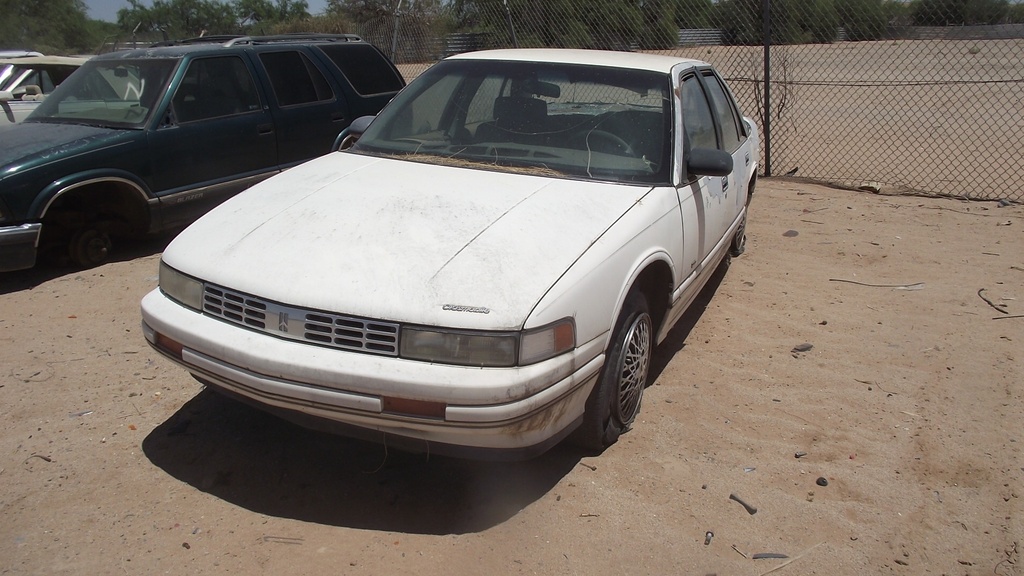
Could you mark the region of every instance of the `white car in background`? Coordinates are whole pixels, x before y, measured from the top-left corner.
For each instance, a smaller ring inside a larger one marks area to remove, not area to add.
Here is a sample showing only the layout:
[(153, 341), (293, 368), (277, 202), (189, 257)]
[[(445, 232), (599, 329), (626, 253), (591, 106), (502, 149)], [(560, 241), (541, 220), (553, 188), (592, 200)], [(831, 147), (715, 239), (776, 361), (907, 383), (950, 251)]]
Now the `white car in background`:
[(516, 458), (536, 455), (568, 436), (586, 448), (600, 452), (630, 428), (639, 411), (654, 346), (664, 338), (724, 258), (744, 251), (746, 213), (758, 170), (759, 136), (754, 123), (742, 116), (726, 84), (709, 63), (672, 57), (616, 52), (537, 49), (469, 53), (445, 59), (417, 78), (372, 121), (357, 121), (347, 135), (354, 146), (288, 170), (225, 202), (180, 234), (162, 254), (159, 287), (142, 300), (143, 329), (149, 343), (209, 387), (300, 423), (416, 450), (483, 458)]
[(35, 54), (0, 59), (0, 124), (20, 122), (38, 106), (39, 102), (82, 65), (88, 58), (80, 57), (46, 56)]

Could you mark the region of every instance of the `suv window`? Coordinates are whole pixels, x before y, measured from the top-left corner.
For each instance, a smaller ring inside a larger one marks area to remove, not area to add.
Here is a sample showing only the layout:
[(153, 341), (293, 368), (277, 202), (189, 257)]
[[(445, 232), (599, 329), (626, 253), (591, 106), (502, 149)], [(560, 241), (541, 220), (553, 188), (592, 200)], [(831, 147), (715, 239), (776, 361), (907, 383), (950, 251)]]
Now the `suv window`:
[(222, 116), (244, 113), (260, 109), (260, 102), (252, 77), (242, 60), (235, 56), (196, 59), (191, 62), (172, 101), (175, 117), (179, 123), (189, 122)]
[(722, 132), (722, 150), (731, 153), (739, 147), (742, 141), (738, 115), (719, 78), (711, 72), (704, 73), (704, 79), (709, 91)]
[(696, 76), (691, 75), (683, 80), (681, 100), (682, 100), (684, 125), (690, 148), (718, 148), (717, 139), (712, 113), (706, 97)]
[(334, 99), (333, 91), (321, 72), (306, 56), (297, 51), (261, 53), (259, 57), (266, 69), (279, 105), (284, 107)]
[(338, 44), (317, 46), (341, 71), (359, 94), (366, 95), (397, 91), (403, 89), (403, 80), (396, 74), (386, 72), (393, 70), (392, 66), (377, 49), (370, 45), (360, 44)]

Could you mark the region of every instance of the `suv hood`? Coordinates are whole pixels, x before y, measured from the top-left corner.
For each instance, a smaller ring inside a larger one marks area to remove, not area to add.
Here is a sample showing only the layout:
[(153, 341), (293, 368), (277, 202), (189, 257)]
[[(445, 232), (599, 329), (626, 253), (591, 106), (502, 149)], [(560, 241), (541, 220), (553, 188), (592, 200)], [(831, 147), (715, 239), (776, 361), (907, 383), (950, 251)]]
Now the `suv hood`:
[[(180, 234), (164, 252), (163, 261), (182, 272), (232, 289), (282, 303), (361, 317), (440, 326), (502, 330), (519, 330), (537, 303), (557, 280), (623, 214), (639, 201), (651, 188), (425, 164), (335, 152), (302, 165), (270, 179), (224, 203)], [(450, 310), (454, 306), (488, 310), (486, 314)]]
[(38, 122), (24, 122), (0, 128), (0, 173), (0, 177), (4, 176), (13, 168), (29, 167), (72, 156), (85, 151), (114, 144), (127, 130), (72, 124), (58, 124)]

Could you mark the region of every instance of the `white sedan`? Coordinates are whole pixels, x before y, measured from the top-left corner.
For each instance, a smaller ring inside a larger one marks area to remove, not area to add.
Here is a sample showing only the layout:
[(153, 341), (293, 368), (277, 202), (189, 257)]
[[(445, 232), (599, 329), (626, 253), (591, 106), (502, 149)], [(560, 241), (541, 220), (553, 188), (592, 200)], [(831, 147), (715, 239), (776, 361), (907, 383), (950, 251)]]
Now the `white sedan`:
[(231, 199), (182, 232), (162, 254), (159, 287), (142, 300), (143, 329), (149, 343), (209, 387), (302, 424), (383, 442), (405, 449), (483, 458), (517, 458), (537, 455), (568, 436), (589, 450), (600, 451), (629, 429), (640, 409), (653, 347), (663, 339), (725, 257), (743, 252), (747, 211), (757, 172), (759, 138), (755, 123), (742, 116), (726, 84), (709, 63), (672, 57), (616, 52), (537, 49), (468, 53), (441, 61), (411, 83), (360, 133), (354, 146), (298, 166)]

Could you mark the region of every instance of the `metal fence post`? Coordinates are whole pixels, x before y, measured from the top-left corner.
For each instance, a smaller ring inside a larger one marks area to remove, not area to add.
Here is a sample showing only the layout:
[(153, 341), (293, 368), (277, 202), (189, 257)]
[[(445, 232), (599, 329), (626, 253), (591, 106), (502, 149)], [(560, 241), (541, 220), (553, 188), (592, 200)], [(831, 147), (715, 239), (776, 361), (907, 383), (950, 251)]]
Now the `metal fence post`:
[(762, 14), (763, 18), (762, 27), (763, 38), (764, 86), (764, 138), (763, 138), (765, 158), (764, 174), (767, 178), (771, 176), (771, 120), (770, 75), (771, 71), (770, 60), (771, 35), (770, 0), (762, 0)]

